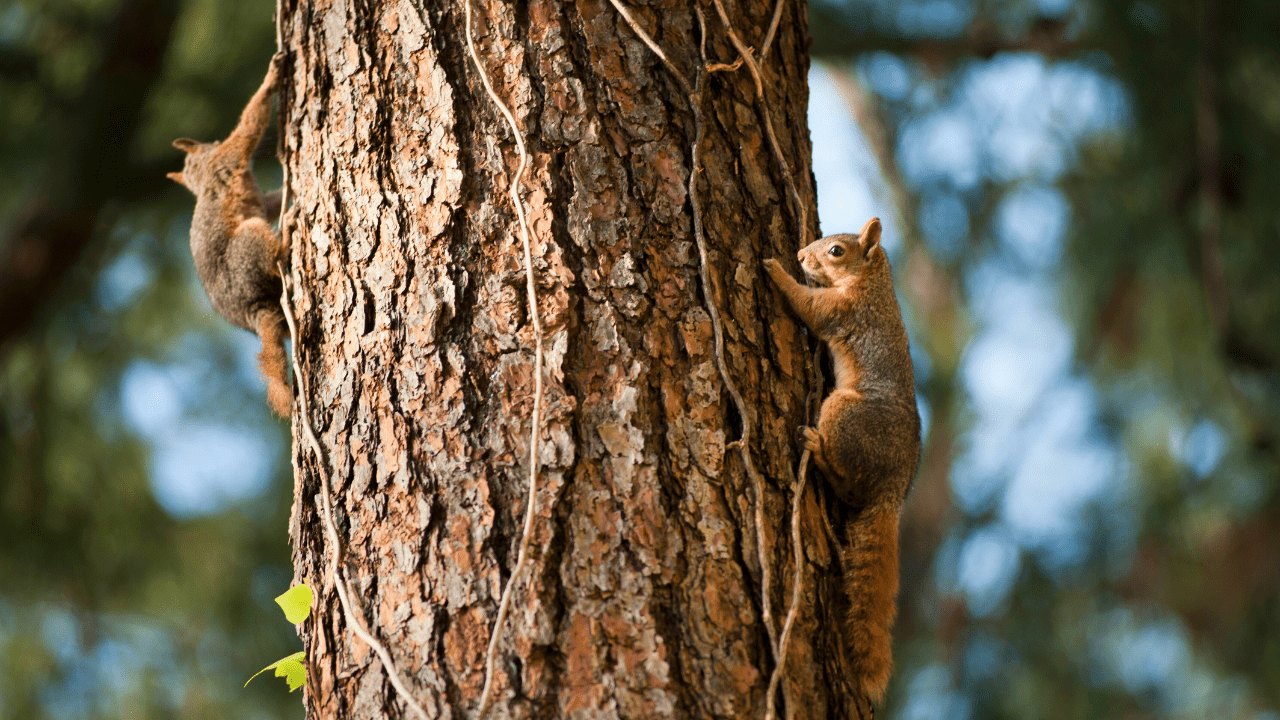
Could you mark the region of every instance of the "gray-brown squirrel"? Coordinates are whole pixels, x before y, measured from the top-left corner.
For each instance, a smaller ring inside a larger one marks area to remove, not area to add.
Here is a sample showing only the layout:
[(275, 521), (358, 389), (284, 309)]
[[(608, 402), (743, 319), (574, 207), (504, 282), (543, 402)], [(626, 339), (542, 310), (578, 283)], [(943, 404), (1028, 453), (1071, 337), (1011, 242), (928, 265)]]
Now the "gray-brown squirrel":
[(290, 416), (292, 399), (286, 378), (285, 321), (280, 302), (283, 284), (276, 265), (287, 258), (280, 235), (271, 226), (281, 211), (279, 191), (264, 197), (252, 172), (252, 157), (269, 122), (281, 55), (274, 57), (265, 79), (242, 112), (238, 125), (223, 142), (202, 143), (182, 137), (172, 144), (187, 153), (183, 171), (167, 175), (190, 190), (197, 197), (190, 233), (190, 245), (197, 273), (215, 310), (234, 325), (258, 333), (263, 345), (258, 357), (261, 370), (268, 383), (268, 401), (273, 410), (282, 417)]
[(797, 253), (804, 272), (822, 287), (807, 287), (796, 282), (775, 259), (764, 261), (768, 273), (797, 315), (831, 348), (837, 386), (822, 404), (817, 428), (804, 428), (806, 446), (838, 495), (856, 510), (848, 529), (848, 544), (843, 553), (846, 591), (849, 603), (849, 645), (853, 672), (865, 695), (877, 703), (884, 695), (892, 669), (891, 629), (896, 613), (898, 582), (898, 513), (918, 466), (920, 451), (920, 426), (908, 340), (894, 292), (888, 258), (880, 245), (881, 223), (873, 217), (858, 235), (833, 235), (816, 240)]

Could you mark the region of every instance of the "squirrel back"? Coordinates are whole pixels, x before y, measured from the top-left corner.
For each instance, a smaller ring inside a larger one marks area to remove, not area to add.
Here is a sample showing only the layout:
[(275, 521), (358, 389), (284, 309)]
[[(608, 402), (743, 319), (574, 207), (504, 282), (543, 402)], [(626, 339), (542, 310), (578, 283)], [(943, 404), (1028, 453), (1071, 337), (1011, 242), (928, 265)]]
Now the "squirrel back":
[(264, 344), (258, 360), (268, 383), (268, 398), (273, 409), (284, 418), (290, 414), (292, 398), (288, 388), (284, 348), (285, 322), (281, 306), (282, 282), (277, 265), (286, 259), (281, 237), (270, 224), (279, 210), (278, 196), (264, 197), (252, 172), (252, 156), (269, 122), (279, 59), (274, 60), (265, 79), (244, 110), (237, 126), (225, 141), (202, 143), (182, 137), (172, 144), (187, 153), (183, 171), (167, 175), (197, 196), (191, 227), (190, 244), (197, 273), (215, 310), (232, 324), (257, 333)]
[(775, 260), (765, 261), (769, 275), (798, 316), (830, 347), (837, 385), (821, 406), (817, 428), (805, 428), (806, 446), (842, 501), (852, 507), (854, 518), (847, 527), (847, 545), (842, 554), (849, 607), (847, 639), (852, 669), (862, 693), (875, 702), (882, 699), (892, 670), (891, 628), (895, 618), (898, 586), (898, 514), (920, 460), (920, 427), (908, 341), (893, 287), (888, 258), (880, 244), (881, 224), (873, 217), (858, 235), (833, 235), (815, 241), (797, 253), (803, 270), (819, 287), (800, 286)]

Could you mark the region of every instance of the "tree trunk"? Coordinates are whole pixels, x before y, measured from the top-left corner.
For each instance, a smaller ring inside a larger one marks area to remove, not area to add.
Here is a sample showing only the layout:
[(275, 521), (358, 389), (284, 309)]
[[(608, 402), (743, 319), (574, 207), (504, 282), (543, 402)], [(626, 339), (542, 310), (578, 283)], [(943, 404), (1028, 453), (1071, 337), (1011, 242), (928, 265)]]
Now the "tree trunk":
[[(680, 83), (608, 0), (501, 2), (473, 0), (475, 45), (497, 96), (510, 107), (529, 147), (531, 165), (519, 186), (529, 219), (545, 359), (536, 502), (529, 555), (498, 642), (491, 717), (762, 717), (774, 658), (763, 620), (753, 484), (732, 443), (744, 429), (717, 368), (687, 191), (695, 117)], [(520, 163), (514, 137), (467, 52), (464, 0), (416, 4), (408, 0), (293, 0), (283, 8), (282, 28), (289, 57), (281, 104), (293, 209), (289, 216), (294, 307), (313, 423), (324, 449), (355, 607), (394, 660), (410, 692), (431, 718), (473, 718), (484, 685), (486, 650), (503, 590), (512, 580), (525, 516), (535, 357), (517, 215), (507, 189)], [(794, 270), (798, 223), (763, 127), (752, 78), (745, 68), (708, 74), (701, 105), (707, 122), (698, 183), (714, 301), (724, 325), (724, 359), (752, 417), (750, 452), (764, 479), (765, 552), (776, 633), (782, 627), (793, 582), (790, 510), (798, 457), (795, 428), (805, 423), (809, 347), (761, 272), (761, 259), (777, 255)], [(322, 519), (316, 459), (300, 440), (292, 449), (299, 468), (291, 533), (296, 574), (317, 590), (316, 610), (301, 629), (309, 661), (308, 718), (415, 717), (373, 651), (354, 635), (336, 594)], [(855, 716), (838, 653), (839, 569), (812, 490), (804, 502), (805, 587), (786, 665), (787, 715), (801, 719)], [(814, 217), (806, 119), (807, 29), (804, 3), (786, 3), (771, 54), (761, 61), (768, 108), (810, 219)], [(688, 79), (700, 68), (700, 21), (687, 0), (625, 1), (631, 15)], [(753, 48), (763, 42), (774, 0), (737, 0), (726, 8), (737, 33)], [(702, 2), (709, 62), (730, 63), (739, 58), (711, 2)]]

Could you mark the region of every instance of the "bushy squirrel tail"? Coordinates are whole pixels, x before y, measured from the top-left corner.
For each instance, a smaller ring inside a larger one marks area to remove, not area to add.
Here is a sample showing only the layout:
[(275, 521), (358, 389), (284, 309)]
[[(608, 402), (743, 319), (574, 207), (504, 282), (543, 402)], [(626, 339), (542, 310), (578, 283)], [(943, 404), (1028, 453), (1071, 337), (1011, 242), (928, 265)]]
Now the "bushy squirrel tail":
[(284, 344), (286, 329), (284, 314), (278, 308), (272, 311), (262, 311), (257, 316), (257, 329), (262, 345), (258, 358), (261, 371), (268, 384), (267, 392), (269, 405), (278, 416), (288, 418), (291, 414), (293, 399), (288, 383), (287, 359)]
[(849, 603), (848, 628), (849, 655), (853, 673), (864, 694), (874, 702), (879, 702), (884, 696), (892, 670), (892, 644), (891, 630), (896, 614), (896, 598), (899, 586), (898, 543), (899, 514), (896, 508), (886, 505), (868, 509), (848, 525), (848, 544), (844, 550), (845, 589)]

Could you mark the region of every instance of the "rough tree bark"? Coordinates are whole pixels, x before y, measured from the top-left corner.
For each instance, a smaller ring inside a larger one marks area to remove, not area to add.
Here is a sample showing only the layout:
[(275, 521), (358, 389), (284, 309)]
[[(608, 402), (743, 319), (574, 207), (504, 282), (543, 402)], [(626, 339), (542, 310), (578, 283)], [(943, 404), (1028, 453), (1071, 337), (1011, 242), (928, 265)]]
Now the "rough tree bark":
[[(529, 145), (532, 165), (521, 186), (530, 219), (546, 361), (537, 503), (531, 553), (498, 646), (493, 717), (760, 717), (774, 660), (762, 618), (752, 485), (731, 443), (743, 429), (715, 366), (687, 192), (694, 116), (677, 82), (607, 0), (474, 0), (476, 45), (498, 95), (510, 106)], [(290, 61), (282, 97), (285, 152), (292, 188), (291, 275), (313, 420), (332, 474), (338, 527), (357, 604), (430, 717), (473, 717), (484, 680), (484, 657), (502, 589), (510, 582), (524, 516), (533, 378), (533, 347), (516, 216), (506, 188), (518, 164), (513, 136), (483, 87), (466, 49), (463, 0), (292, 0), (280, 19)], [(777, 255), (793, 268), (798, 240), (781, 173), (765, 139), (751, 78), (741, 69), (716, 72), (705, 80), (706, 133), (698, 191), (703, 204), (714, 301), (724, 320), (727, 365), (754, 416), (751, 451), (766, 483), (764, 544), (773, 572), (770, 595), (779, 627), (793, 586), (788, 514), (797, 461), (795, 429), (804, 422), (809, 352), (802, 333), (763, 278), (761, 259)], [(298, 472), (291, 534), (297, 578), (317, 587), (317, 610), (302, 628), (311, 675), (305, 695), (310, 718), (413, 717), (370, 648), (353, 635), (336, 597), (318, 508), (315, 458), (296, 441)], [(812, 491), (803, 506), (807, 578), (785, 676), (794, 718), (840, 718), (854, 714), (837, 647), (838, 569)], [(774, 48), (763, 63), (768, 109), (812, 220), (814, 216), (806, 118), (808, 54), (805, 4), (786, 1)], [(709, 0), (623, 3), (686, 75), (700, 67), (700, 4), (710, 62), (732, 63), (738, 57)], [(766, 34), (775, 0), (738, 0), (726, 8), (738, 34), (755, 47)]]

